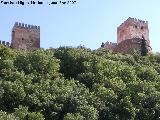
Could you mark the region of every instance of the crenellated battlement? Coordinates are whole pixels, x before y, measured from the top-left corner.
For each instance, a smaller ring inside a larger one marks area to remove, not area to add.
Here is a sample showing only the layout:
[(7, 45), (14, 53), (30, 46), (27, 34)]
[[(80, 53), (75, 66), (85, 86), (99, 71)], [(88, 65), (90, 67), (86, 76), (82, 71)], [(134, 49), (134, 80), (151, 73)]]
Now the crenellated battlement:
[(5, 41), (1, 41), (0, 39), (0, 45), (9, 46), (10, 48), (10, 43)]
[(128, 19), (121, 24), (118, 28), (119, 29), (123, 28), (128, 25), (131, 24), (135, 25), (140, 26), (148, 27), (148, 21), (144, 21), (139, 19), (129, 17)]
[(108, 41), (104, 44), (107, 45), (111, 45), (116, 46), (117, 44), (118, 43), (108, 42)]
[(107, 41), (103, 46), (103, 47), (112, 51), (115, 51), (113, 50), (117, 47), (117, 43), (109, 42)]
[(19, 22), (15, 22), (14, 27), (22, 28), (27, 29), (33, 29), (40, 30), (40, 26), (33, 25), (21, 23)]

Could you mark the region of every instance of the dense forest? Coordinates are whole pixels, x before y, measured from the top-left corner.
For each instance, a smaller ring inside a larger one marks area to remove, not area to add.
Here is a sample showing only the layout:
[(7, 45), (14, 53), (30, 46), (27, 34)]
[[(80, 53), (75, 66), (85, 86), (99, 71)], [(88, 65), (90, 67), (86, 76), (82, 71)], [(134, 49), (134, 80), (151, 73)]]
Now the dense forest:
[(28, 52), (16, 51), (1, 45), (0, 48), (0, 120), (160, 120), (160, 53), (151, 53), (146, 56), (142, 56), (136, 51), (133, 55), (116, 53), (103, 49), (92, 50), (81, 46), (75, 47), (62, 47), (55, 49), (51, 48), (46, 50), (40, 49), (33, 52)]

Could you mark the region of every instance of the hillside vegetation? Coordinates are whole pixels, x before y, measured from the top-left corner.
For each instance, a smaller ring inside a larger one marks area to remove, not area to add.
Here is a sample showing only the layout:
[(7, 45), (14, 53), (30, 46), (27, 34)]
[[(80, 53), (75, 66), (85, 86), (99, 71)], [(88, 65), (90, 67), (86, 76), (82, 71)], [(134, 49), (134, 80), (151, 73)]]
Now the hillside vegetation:
[(125, 55), (112, 53), (104, 49), (92, 50), (80, 46), (76, 48), (68, 47), (62, 47), (55, 49), (50, 49), (46, 50), (40, 49), (36, 51), (28, 53), (28, 52), (13, 51), (12, 49), (2, 46), (0, 46), (0, 120), (160, 120), (160, 54), (157, 53), (142, 57), (136, 52), (132, 55)]

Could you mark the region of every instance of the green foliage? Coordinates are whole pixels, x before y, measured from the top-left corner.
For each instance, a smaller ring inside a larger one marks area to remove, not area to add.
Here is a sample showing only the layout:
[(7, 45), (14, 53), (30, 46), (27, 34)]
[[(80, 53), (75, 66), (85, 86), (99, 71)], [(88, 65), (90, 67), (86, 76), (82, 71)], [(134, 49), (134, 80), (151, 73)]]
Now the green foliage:
[(3, 120), (20, 120), (20, 119), (12, 114), (9, 114), (5, 112), (1, 111), (0, 112), (0, 119)]
[(160, 117), (160, 53), (153, 53), (146, 56), (142, 56), (136, 52), (131, 55), (116, 54), (102, 48), (97, 50), (91, 50), (81, 46), (76, 48), (70, 47), (61, 47), (57, 49), (52, 49), (46, 50), (40, 49), (33, 52), (24, 52), (16, 51), (4, 46), (0, 46), (0, 120), (74, 120), (158, 120)]
[(144, 37), (145, 36), (142, 36), (141, 49), (141, 54), (142, 56), (146, 56), (148, 52), (146, 41)]
[(67, 113), (64, 118), (64, 120), (84, 120), (84, 117), (79, 114), (80, 113), (75, 113), (73, 114)]
[(21, 120), (44, 120), (44, 118), (42, 114), (38, 112), (28, 112), (28, 107), (25, 107), (19, 106), (19, 108), (15, 108), (14, 116), (15, 115), (16, 116)]
[(141, 81), (142, 80), (155, 81), (158, 81), (160, 77), (158, 72), (152, 67), (148, 66), (139, 66), (135, 68), (137, 73), (137, 75)]
[(4, 108), (5, 106), (5, 109), (9, 110), (9, 111), (14, 109), (12, 108), (18, 107), (18, 105), (22, 103), (22, 102), (25, 98), (26, 94), (24, 90), (24, 87), (22, 83), (17, 81), (13, 82), (8, 81), (4, 81), (2, 85), (3, 89), (4, 89), (3, 98), (2, 97), (3, 103), (2, 101)]
[(10, 47), (5, 47), (4, 45), (0, 45), (0, 60), (11, 60), (15, 58), (16, 57), (16, 53), (9, 48)]
[(33, 77), (35, 82), (37, 82), (41, 80), (39, 79), (45, 78), (49, 78), (56, 77), (59, 73), (58, 74), (59, 68), (59, 60), (58, 60), (54, 57), (54, 53), (48, 50), (49, 51), (40, 50), (36, 50), (38, 51), (35, 51), (31, 53), (19, 53), (19, 54), (14, 62), (14, 64), (17, 68), (19, 71), (23, 71), (26, 73), (24, 74), (31, 75)]
[(89, 73), (84, 73), (78, 74), (77, 79), (78, 80), (82, 83), (87, 87), (91, 89), (93, 84), (96, 83), (95, 74), (91, 72), (87, 72)]
[(59, 60), (60, 58), (61, 63), (60, 64), (60, 72), (64, 74), (66, 78), (76, 78), (78, 74), (82, 73), (84, 72), (86, 68), (84, 67), (83, 62), (88, 61), (92, 58), (92, 55), (91, 50), (84, 48), (75, 48), (65, 47), (61, 47), (56, 50), (55, 51), (55, 55)]

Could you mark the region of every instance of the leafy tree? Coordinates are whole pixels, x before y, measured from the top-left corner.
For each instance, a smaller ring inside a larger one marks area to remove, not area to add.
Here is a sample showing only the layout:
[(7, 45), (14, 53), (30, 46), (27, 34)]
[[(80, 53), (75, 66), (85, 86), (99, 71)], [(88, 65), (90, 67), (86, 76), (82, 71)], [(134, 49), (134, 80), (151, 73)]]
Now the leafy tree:
[(79, 114), (80, 113), (75, 113), (73, 114), (67, 113), (64, 118), (64, 120), (84, 120), (84, 117)]
[(70, 47), (62, 47), (55, 49), (50, 49), (46, 50), (42, 49), (32, 52), (13, 51), (12, 49), (4, 46), (0, 46), (0, 119), (5, 120), (83, 120), (155, 120), (160, 118), (160, 68), (159, 70), (160, 57), (159, 53), (153, 53), (146, 56), (142, 56), (136, 52), (132, 55), (128, 55), (117, 53), (113, 53), (103, 48), (92, 50), (88, 49), (83, 46), (80, 46), (76, 48)]
[(0, 45), (0, 61), (3, 60), (13, 60), (16, 56), (16, 52), (15, 52), (11, 49), (10, 48), (3, 45)]
[(21, 120), (44, 120), (44, 119), (43, 115), (39, 112), (29, 112), (27, 107), (25, 107), (19, 106), (19, 108), (15, 108), (14, 116), (15, 115), (16, 116)]
[(54, 53), (51, 51), (50, 51), (39, 50), (35, 51), (31, 53), (21, 53), (19, 54), (14, 62), (14, 64), (18, 69), (19, 71), (23, 71), (26, 73), (24, 74), (31, 75), (33, 77), (35, 82), (36, 82), (42, 79), (43, 78), (50, 78), (55, 77), (59, 75), (58, 70), (59, 72), (59, 60), (58, 60), (54, 57)]
[(12, 114), (6, 113), (8, 112), (0, 111), (0, 119), (3, 120), (20, 120), (20, 119)]
[(147, 46), (145, 45), (147, 45), (146, 42), (146, 41), (143, 35), (142, 35), (141, 48), (141, 54), (142, 56), (146, 56), (148, 52)]
[(90, 50), (86, 48), (81, 48), (83, 47), (78, 48), (62, 47), (61, 47), (56, 50), (55, 51), (55, 56), (59, 59), (61, 60), (60, 67), (60, 72), (63, 73), (66, 78), (76, 78), (78, 74), (83, 73), (85, 70), (86, 69), (83, 63), (83, 62), (88, 61), (92, 58), (92, 55), (91, 50)]

